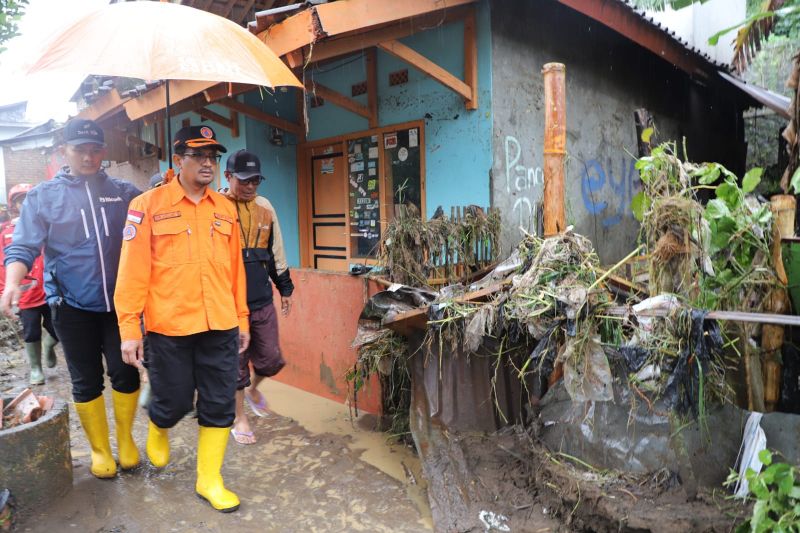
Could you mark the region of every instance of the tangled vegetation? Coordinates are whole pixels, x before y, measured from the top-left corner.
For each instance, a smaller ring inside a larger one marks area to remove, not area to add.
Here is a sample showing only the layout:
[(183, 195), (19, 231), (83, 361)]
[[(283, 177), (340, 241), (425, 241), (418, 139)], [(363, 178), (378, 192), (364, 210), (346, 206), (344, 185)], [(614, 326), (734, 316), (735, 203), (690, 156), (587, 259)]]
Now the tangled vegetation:
[(500, 252), (499, 241), (501, 226), (499, 210), (491, 209), (487, 212), (477, 206), (469, 206), (452, 217), (447, 217), (440, 211), (431, 220), (425, 220), (416, 212), (404, 209), (390, 222), (383, 236), (379, 253), (379, 262), (387, 268), (389, 280), (398, 283), (422, 287), (455, 283), (465, 276), (497, 260)]

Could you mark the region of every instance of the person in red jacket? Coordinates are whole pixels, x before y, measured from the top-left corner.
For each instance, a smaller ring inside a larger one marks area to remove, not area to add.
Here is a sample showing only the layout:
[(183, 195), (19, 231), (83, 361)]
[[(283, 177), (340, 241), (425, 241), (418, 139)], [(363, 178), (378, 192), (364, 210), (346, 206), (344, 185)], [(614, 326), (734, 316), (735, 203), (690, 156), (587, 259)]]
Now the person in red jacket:
[[(53, 368), (56, 363), (55, 347), (58, 341), (52, 322), (50, 308), (45, 298), (43, 275), (43, 258), (40, 254), (35, 260), (23, 286), (28, 286), (20, 297), (18, 304), (23, 333), (23, 338), (30, 367), (29, 384), (34, 385), (41, 385), (45, 383), (45, 377), (42, 368), (42, 353), (44, 352), (47, 368)], [(34, 185), (24, 183), (13, 186), (8, 194), (8, 210), (12, 220), (0, 224), (0, 241), (2, 245), (0, 252), (0, 293), (4, 289), (5, 268), (2, 264), (5, 258), (4, 248), (12, 242), (13, 233), (24, 199)]]

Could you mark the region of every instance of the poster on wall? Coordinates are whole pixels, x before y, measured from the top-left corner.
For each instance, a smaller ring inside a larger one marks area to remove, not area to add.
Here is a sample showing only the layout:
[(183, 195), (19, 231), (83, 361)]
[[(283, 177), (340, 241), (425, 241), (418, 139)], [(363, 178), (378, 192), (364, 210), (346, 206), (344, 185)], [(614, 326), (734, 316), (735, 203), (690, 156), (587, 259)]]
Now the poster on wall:
[(395, 206), (395, 215), (397, 215), (397, 206), (403, 205), (415, 208), (417, 213), (422, 213), (422, 201), (421, 158), (419, 132), (417, 127), (407, 129), (385, 134), (384, 139), (386, 149), (384, 153), (385, 181), (387, 187), (391, 187), (392, 197), (392, 202)]
[(368, 136), (348, 141), (349, 182), (350, 244), (350, 252), (352, 257), (366, 258), (377, 256), (377, 248), (380, 238), (380, 201), (379, 180), (375, 172), (378, 164), (378, 140), (376, 136)]

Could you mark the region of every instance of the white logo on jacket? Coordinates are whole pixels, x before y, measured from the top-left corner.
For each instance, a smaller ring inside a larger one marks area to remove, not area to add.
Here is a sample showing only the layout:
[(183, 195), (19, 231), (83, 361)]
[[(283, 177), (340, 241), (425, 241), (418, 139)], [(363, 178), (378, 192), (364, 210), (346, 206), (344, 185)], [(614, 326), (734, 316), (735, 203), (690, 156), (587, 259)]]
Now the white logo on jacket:
[(121, 202), (124, 200), (119, 196), (115, 197), (98, 197), (99, 202), (103, 203), (112, 202)]

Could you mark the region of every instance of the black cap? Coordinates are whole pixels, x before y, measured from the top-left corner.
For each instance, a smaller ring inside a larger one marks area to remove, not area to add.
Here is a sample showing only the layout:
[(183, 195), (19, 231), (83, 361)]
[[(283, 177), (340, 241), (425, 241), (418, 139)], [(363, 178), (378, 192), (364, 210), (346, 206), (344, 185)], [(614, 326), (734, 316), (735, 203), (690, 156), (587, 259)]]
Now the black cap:
[(163, 177), (161, 173), (157, 173), (152, 176), (151, 177), (149, 181), (149, 188), (151, 189), (161, 185), (163, 181)]
[(245, 180), (256, 176), (264, 178), (261, 174), (260, 160), (256, 155), (243, 149), (242, 149), (228, 156), (226, 167), (226, 171), (231, 172), (238, 180)]
[(103, 130), (93, 121), (87, 119), (73, 118), (65, 125), (63, 137), (66, 144), (77, 145), (88, 143), (92, 143), (105, 146)]
[(173, 144), (175, 149), (184, 148), (204, 148), (211, 147), (223, 153), (227, 152), (226, 148), (217, 141), (215, 133), (209, 126), (189, 126), (181, 129), (174, 135)]

